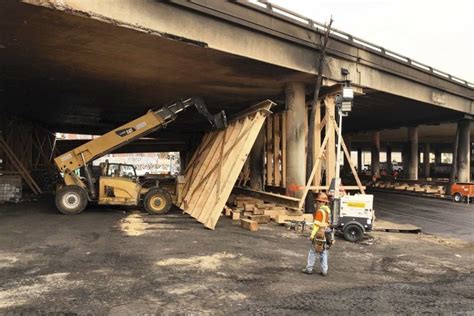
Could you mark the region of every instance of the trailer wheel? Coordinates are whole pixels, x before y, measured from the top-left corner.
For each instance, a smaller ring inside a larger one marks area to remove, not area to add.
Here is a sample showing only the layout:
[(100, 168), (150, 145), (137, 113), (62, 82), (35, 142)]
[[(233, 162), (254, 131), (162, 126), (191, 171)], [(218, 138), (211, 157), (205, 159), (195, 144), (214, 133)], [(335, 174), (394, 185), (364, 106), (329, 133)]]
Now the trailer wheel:
[(74, 185), (70, 185), (63, 187), (56, 192), (55, 203), (56, 201), (56, 206), (60, 212), (66, 215), (73, 215), (81, 213), (86, 207), (88, 202), (87, 192), (82, 188), (78, 186)]
[(345, 240), (352, 242), (357, 242), (361, 240), (363, 236), (363, 231), (361, 227), (357, 225), (353, 224), (348, 224), (343, 230), (343, 235)]
[(145, 195), (143, 203), (145, 210), (149, 213), (153, 215), (162, 215), (168, 213), (170, 209), (172, 204), (172, 200), (170, 194), (165, 190), (157, 188), (153, 188), (148, 191)]
[(453, 198), (454, 198), (454, 201), (457, 202), (462, 202), (463, 198), (461, 194), (460, 193), (456, 193)]

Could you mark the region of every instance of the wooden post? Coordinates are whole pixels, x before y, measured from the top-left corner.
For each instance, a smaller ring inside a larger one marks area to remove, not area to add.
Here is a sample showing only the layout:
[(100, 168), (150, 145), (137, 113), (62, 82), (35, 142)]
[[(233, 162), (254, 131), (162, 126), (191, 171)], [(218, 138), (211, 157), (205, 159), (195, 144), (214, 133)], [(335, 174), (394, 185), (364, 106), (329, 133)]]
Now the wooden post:
[(273, 185), (273, 157), (272, 150), (273, 142), (272, 144), (273, 135), (272, 122), (273, 124), (271, 117), (269, 117), (266, 121), (266, 184), (269, 185)]
[(280, 115), (278, 114), (274, 114), (273, 117), (273, 169), (274, 173), (273, 178), (274, 182), (274, 186), (281, 186), (280, 161)]
[(287, 149), (286, 142), (286, 135), (287, 131), (286, 124), (286, 112), (283, 112), (281, 116), (281, 168), (282, 173), (281, 186), (284, 187), (286, 186), (286, 147)]
[[(321, 134), (322, 130), (321, 121), (321, 102), (319, 99), (316, 103), (315, 116), (314, 132), (313, 147), (313, 162), (316, 161), (317, 155), (319, 153), (321, 146)], [(313, 185), (316, 186), (320, 185), (322, 176), (321, 173), (322, 168), (320, 163), (316, 171), (315, 176), (313, 180)]]
[(336, 155), (336, 142), (335, 131), (333, 126), (335, 119), (335, 96), (331, 95), (325, 98), (326, 112), (326, 121), (327, 119), (326, 128), (326, 134), (329, 135), (327, 147), (326, 152), (326, 185), (330, 187), (331, 180), (335, 177)]

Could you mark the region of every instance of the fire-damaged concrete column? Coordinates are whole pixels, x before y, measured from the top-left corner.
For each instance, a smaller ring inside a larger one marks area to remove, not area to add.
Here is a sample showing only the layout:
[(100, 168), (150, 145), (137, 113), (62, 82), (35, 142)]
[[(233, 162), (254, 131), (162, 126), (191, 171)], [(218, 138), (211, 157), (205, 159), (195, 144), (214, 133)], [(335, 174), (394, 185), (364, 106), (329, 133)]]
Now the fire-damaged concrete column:
[(425, 143), (423, 149), (424, 149), (423, 154), (423, 173), (424, 177), (429, 178), (430, 176), (430, 145), (429, 143)]
[(390, 144), (386, 144), (386, 154), (387, 172), (390, 176), (391, 175), (393, 170), (392, 157), (392, 148)]
[(263, 178), (264, 174), (264, 157), (265, 153), (264, 149), (265, 141), (265, 130), (263, 126), (259, 133), (250, 153), (250, 185), (251, 189), (256, 190), (264, 190), (264, 182)]
[(408, 179), (413, 180), (418, 180), (418, 165), (419, 161), (418, 142), (418, 127), (412, 127), (408, 128), (408, 137), (410, 145), (408, 167)]
[(305, 143), (305, 113), (306, 109), (305, 104), (305, 87), (303, 83), (294, 82), (287, 85), (286, 90), (287, 122), (287, 129), (286, 138), (287, 150), (286, 155), (287, 159), (286, 166), (287, 170), (286, 187), (286, 194), (290, 196), (299, 197), (302, 195), (302, 190), (305, 184), (306, 170)]
[(458, 167), (457, 171), (458, 171), (457, 177), (459, 182), (470, 182), (470, 176), (471, 148), (470, 132), (471, 120), (463, 120), (458, 122), (459, 137), (458, 150)]
[(380, 176), (380, 131), (374, 131), (372, 134), (372, 138), (371, 157), (371, 166), (372, 176), (376, 176), (376, 177)]
[(441, 164), (441, 150), (439, 148), (435, 148), (434, 152), (435, 156), (435, 165), (437, 165)]

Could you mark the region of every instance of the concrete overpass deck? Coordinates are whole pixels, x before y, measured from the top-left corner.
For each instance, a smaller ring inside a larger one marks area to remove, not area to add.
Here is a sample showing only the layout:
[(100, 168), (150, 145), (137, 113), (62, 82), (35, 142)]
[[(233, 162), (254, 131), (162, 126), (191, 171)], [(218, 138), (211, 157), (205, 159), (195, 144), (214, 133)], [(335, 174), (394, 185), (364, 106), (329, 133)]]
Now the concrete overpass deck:
[[(85, 1), (28, 0), (24, 2), (10, 1), (2, 2), (0, 24), (2, 31), (0, 55), (3, 59), (0, 98), (2, 111), (40, 122), (52, 130), (64, 132), (101, 133), (142, 113), (150, 107), (157, 106), (183, 96), (202, 95), (213, 110), (224, 109), (233, 114), (261, 99), (269, 98), (284, 104), (284, 88), (287, 83), (298, 81), (312, 87), (321, 34), (320, 26), (296, 20), (276, 10), (241, 1), (122, 1), (120, 6), (110, 6), (103, 2)], [(455, 120), (474, 114), (472, 84), (407, 59), (402, 61), (399, 55), (365, 43), (340, 31), (334, 32), (330, 43), (327, 67), (324, 71), (329, 83), (341, 79), (340, 67), (349, 68), (354, 83), (362, 88), (365, 94), (356, 98), (354, 111), (346, 125), (346, 131), (359, 131)], [(171, 133), (191, 134), (206, 125), (189, 112), (169, 128)]]

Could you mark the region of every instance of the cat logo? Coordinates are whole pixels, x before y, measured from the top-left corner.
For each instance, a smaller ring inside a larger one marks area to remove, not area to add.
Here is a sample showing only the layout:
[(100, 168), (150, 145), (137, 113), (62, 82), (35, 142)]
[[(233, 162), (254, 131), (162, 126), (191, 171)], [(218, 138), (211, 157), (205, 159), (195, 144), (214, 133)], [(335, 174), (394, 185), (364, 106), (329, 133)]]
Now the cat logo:
[(127, 128), (119, 130), (118, 130), (115, 132), (118, 136), (123, 137), (127, 136), (136, 131), (137, 130), (133, 127), (129, 127), (131, 128)]

